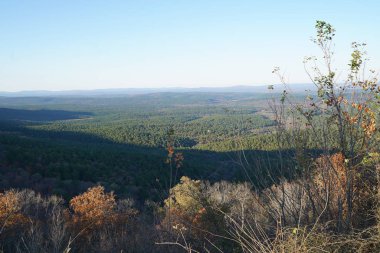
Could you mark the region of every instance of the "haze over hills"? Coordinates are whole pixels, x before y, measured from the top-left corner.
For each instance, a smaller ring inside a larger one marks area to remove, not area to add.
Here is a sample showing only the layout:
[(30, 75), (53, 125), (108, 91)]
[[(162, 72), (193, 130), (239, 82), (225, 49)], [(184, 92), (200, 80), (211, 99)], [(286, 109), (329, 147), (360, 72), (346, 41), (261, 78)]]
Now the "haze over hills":
[[(237, 86), (221, 87), (200, 87), (192, 88), (174, 87), (152, 88), (117, 88), (105, 89), (83, 90), (64, 90), (60, 91), (40, 90), (28, 90), (24, 91), (12, 92), (1, 91), (0, 96), (10, 97), (53, 96), (96, 96), (113, 95), (111, 96), (120, 95), (133, 95), (154, 93), (169, 92), (174, 92), (178, 93), (187, 92), (201, 92), (224, 93), (230, 92), (241, 93), (265, 93), (269, 92), (268, 85), (260, 85), (254, 86), (242, 85)], [(314, 85), (310, 84), (290, 84), (288, 87), (294, 92), (303, 92), (306, 90), (313, 90), (315, 89)], [(284, 85), (277, 84), (273, 86), (275, 91), (282, 91)]]

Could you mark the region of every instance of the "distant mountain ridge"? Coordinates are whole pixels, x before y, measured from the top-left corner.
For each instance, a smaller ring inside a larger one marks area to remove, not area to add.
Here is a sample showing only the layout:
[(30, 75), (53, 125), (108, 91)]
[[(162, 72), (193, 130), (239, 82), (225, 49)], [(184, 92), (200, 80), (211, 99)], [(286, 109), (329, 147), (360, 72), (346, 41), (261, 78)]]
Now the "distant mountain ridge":
[[(268, 85), (248, 86), (239, 85), (241, 86), (219, 87), (209, 87), (187, 88), (178, 87), (160, 88), (117, 88), (105, 89), (83, 90), (66, 90), (60, 91), (38, 90), (11, 92), (0, 92), (0, 96), (9, 97), (33, 97), (56, 96), (94, 96), (113, 95), (111, 96), (120, 95), (134, 95), (154, 93), (171, 92), (179, 93), (188, 92), (205, 92), (226, 93), (230, 92), (243, 93), (265, 93), (269, 92)], [(312, 90), (316, 88), (311, 84), (290, 84), (288, 87), (294, 92), (303, 92), (306, 90)], [(282, 91), (283, 85), (277, 84), (273, 86), (275, 91)]]

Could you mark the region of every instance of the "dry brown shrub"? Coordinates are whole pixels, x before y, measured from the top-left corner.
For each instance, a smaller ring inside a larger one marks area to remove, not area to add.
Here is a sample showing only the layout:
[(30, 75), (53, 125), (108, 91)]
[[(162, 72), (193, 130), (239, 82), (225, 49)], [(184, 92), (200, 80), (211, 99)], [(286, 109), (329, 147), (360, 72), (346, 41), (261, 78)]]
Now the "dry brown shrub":
[(116, 203), (115, 197), (113, 192), (109, 193), (105, 193), (104, 187), (100, 186), (96, 186), (88, 189), (85, 193), (75, 197), (70, 200), (70, 206), (74, 213), (73, 218), (75, 222), (81, 221), (82, 222), (84, 221), (96, 224), (102, 224), (111, 217), (115, 213)]
[(68, 214), (67, 218), (71, 229), (76, 237), (75, 248), (76, 252), (119, 252), (128, 247), (128, 241), (132, 233), (131, 229), (132, 219), (138, 212), (131, 207), (131, 203), (125, 200), (116, 201), (115, 196), (113, 192), (107, 193), (103, 186), (97, 186), (88, 189), (86, 192), (71, 199), (70, 206), (73, 214)]
[(318, 158), (315, 163), (316, 166), (314, 175), (313, 180), (315, 187), (315, 198), (318, 198), (316, 202), (320, 203), (320, 208), (325, 205), (326, 202), (329, 202), (328, 209), (328, 213), (331, 219), (342, 219), (346, 215), (347, 211), (347, 203), (345, 195), (347, 190), (347, 173), (348, 171), (345, 165), (345, 158), (342, 153), (338, 153), (331, 155), (324, 155)]
[(27, 217), (24, 216), (21, 211), (22, 207), (21, 199), (20, 197), (20, 193), (15, 190), (11, 190), (4, 193), (0, 193), (0, 233), (7, 228), (12, 228), (16, 226), (22, 226), (28, 222)]
[(335, 154), (322, 156), (316, 160), (316, 164), (315, 173), (313, 178), (313, 182), (315, 186), (315, 192), (314, 197), (317, 198), (316, 202), (322, 203), (329, 202), (327, 210), (331, 220), (346, 219), (348, 214), (349, 204), (347, 201), (347, 195), (349, 191), (352, 196), (352, 214), (355, 218), (351, 223), (356, 227), (368, 226), (374, 221), (373, 213), (375, 205), (376, 185), (377, 184), (376, 173), (373, 166), (365, 166), (361, 164), (354, 166), (348, 166), (348, 160), (344, 157), (342, 153), (335, 153)]

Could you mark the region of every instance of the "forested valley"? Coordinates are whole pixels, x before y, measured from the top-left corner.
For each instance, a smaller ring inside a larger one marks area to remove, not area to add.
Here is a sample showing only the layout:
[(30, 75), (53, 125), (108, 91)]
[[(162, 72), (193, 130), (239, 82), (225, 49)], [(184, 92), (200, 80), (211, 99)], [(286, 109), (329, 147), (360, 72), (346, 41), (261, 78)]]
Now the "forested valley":
[(98, 95), (6, 96), (0, 97), (0, 252), (186, 252), (190, 253), (201, 252), (380, 252), (379, 200), (380, 138), (378, 127), (380, 111), (380, 89), (375, 71), (370, 71), (364, 79), (362, 73), (366, 60), (363, 44), (353, 43), (347, 80), (343, 83), (336, 82), (336, 74), (330, 66), (333, 56), (330, 47), (335, 34), (334, 28), (326, 22), (316, 21), (317, 35), (314, 42), (322, 51), (324, 68), (317, 68), (315, 57), (305, 58), (313, 84), (303, 86), (303, 91), (292, 91), (292, 86), (286, 83), (279, 67), (273, 71), (282, 83), (258, 92), (159, 92), (139, 94)]

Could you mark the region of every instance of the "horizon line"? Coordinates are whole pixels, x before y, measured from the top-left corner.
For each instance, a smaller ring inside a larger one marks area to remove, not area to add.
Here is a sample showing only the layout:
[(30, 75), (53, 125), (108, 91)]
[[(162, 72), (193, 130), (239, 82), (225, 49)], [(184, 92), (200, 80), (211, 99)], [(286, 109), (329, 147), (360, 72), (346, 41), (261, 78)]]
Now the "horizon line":
[[(242, 88), (246, 88), (265, 87), (271, 85), (284, 85), (280, 83), (274, 84), (261, 84), (239, 85), (216, 86), (189, 86), (185, 87), (181, 86), (171, 86), (149, 87), (117, 87), (105, 88), (83, 89), (65, 89), (57, 90), (41, 89), (19, 90), (14, 91), (4, 90), (0, 90), (0, 93), (12, 93), (35, 92), (78, 92), (95, 91), (118, 90), (151, 90), (174, 89), (215, 89)], [(298, 83), (290, 83), (286, 85), (310, 85), (313, 83), (304, 83), (300, 82)]]

